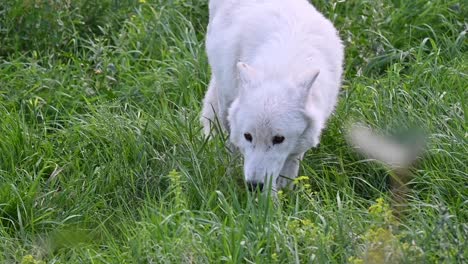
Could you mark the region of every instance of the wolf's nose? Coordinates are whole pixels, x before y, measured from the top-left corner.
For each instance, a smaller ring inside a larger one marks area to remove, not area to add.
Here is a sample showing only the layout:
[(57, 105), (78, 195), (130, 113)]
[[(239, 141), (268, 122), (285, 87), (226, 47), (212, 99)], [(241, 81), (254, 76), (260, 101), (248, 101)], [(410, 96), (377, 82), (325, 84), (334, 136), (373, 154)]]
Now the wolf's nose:
[(253, 192), (257, 190), (258, 189), (259, 191), (263, 191), (264, 184), (259, 182), (251, 181), (253, 182), (247, 182), (248, 187), (249, 191)]

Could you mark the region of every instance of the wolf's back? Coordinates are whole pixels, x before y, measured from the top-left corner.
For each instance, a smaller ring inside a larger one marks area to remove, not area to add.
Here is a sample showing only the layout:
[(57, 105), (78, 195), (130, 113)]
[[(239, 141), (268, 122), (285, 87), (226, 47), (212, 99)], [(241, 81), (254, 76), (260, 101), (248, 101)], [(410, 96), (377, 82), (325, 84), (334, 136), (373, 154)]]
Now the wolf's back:
[(232, 10), (233, 10), (242, 6), (253, 4), (257, 4), (273, 2), (279, 0), (210, 0), (209, 3), (209, 7), (210, 17), (214, 17), (222, 9), (227, 11)]

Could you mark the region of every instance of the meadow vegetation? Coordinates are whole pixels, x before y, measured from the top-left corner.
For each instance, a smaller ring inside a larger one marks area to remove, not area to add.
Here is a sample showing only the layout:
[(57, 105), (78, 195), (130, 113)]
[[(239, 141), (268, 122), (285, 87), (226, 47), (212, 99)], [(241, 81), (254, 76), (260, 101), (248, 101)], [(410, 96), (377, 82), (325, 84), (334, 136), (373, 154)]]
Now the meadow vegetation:
[[(346, 73), (338, 107), (322, 137), (320, 147), (308, 152), (302, 164), (296, 190), (280, 192), (276, 202), (247, 192), (243, 180), (241, 159), (228, 153), (224, 138), (219, 135), (209, 142), (204, 139), (198, 119), (202, 99), (210, 75), (204, 45), (208, 13), (206, 0), (89, 1), (13, 0), (0, 2), (0, 263), (431, 263), (466, 263), (468, 259), (468, 124), (466, 114), (468, 99), (467, 4), (457, 0), (316, 0), (312, 1), (338, 28), (346, 45)], [(393, 215), (388, 169), (357, 154), (343, 139), (344, 123), (356, 119), (384, 131), (403, 130), (407, 127), (420, 126), (428, 135), (427, 151), (413, 171), (405, 212), (397, 217)]]

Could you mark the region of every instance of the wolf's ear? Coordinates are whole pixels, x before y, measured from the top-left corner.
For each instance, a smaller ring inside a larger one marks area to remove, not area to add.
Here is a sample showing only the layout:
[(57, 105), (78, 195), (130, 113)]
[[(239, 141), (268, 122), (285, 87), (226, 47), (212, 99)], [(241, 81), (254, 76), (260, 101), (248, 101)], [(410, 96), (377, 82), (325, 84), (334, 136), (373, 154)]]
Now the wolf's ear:
[(318, 77), (320, 73), (320, 70), (316, 69), (311, 69), (301, 74), (303, 75), (299, 76), (299, 85), (303, 88), (306, 95), (310, 93), (309, 92), (314, 83)]
[(241, 82), (243, 85), (251, 83), (255, 81), (258, 75), (255, 69), (254, 69), (249, 65), (243, 62), (238, 62), (237, 65), (238, 72), (239, 74), (239, 78)]

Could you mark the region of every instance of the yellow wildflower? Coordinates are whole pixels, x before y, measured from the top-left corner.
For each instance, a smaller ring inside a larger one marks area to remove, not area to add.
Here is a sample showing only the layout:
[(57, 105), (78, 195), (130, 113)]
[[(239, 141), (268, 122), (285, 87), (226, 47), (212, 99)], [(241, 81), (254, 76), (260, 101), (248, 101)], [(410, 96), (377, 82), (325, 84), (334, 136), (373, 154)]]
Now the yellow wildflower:
[(294, 184), (297, 184), (302, 181), (308, 181), (309, 179), (309, 177), (307, 176), (300, 176), (295, 179), (294, 180)]

